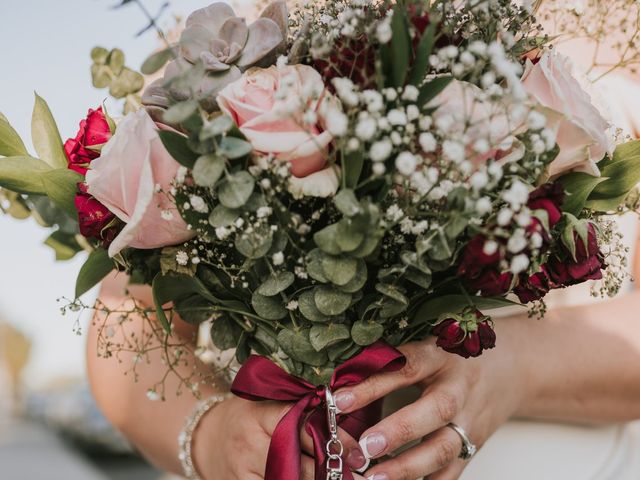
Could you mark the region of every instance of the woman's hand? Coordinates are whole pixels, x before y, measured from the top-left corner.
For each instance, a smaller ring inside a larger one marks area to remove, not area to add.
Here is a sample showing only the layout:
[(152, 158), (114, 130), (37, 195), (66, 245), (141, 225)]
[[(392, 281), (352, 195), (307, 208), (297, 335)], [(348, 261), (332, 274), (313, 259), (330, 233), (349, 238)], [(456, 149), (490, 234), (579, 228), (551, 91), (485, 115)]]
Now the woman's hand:
[[(253, 402), (233, 397), (214, 407), (203, 419), (195, 434), (193, 456), (196, 467), (205, 480), (263, 480), (268, 451), (272, 434), (281, 418), (287, 413), (291, 405), (274, 402)], [(311, 438), (304, 430), (300, 438), (303, 449), (301, 467), (301, 480), (314, 480), (314, 461), (312, 457), (313, 447)], [(347, 463), (363, 465), (365, 461), (356, 441), (341, 430), (340, 436), (348, 456)], [(356, 480), (365, 480), (362, 476), (354, 475)]]
[(368, 430), (361, 436), (360, 445), (370, 458), (379, 459), (412, 442), (420, 442), (395, 457), (383, 460), (363, 474), (369, 480), (414, 480), (428, 475), (430, 480), (453, 480), (458, 478), (467, 464), (458, 458), (463, 443), (457, 433), (446, 426), (451, 422), (461, 426), (468, 434), (472, 442), (479, 447), (518, 409), (527, 389), (526, 365), (522, 361), (523, 356), (508, 346), (519, 344), (510, 340), (506, 327), (498, 332), (500, 343), (499, 349), (485, 352), (478, 359), (465, 359), (436, 348), (435, 339), (405, 345), (399, 349), (407, 356), (407, 365), (400, 371), (377, 375), (356, 386), (336, 392), (336, 402), (342, 412), (351, 412), (404, 387), (415, 385), (420, 388), (421, 396), (416, 402), (401, 409)]

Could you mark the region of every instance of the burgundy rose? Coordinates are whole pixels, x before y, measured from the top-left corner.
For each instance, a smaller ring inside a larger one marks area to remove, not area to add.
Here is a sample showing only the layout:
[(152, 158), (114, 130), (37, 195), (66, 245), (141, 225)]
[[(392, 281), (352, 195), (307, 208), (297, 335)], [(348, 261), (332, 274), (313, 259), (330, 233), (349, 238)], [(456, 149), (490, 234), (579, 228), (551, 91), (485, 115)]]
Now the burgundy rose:
[(110, 127), (101, 107), (96, 110), (89, 109), (87, 118), (81, 121), (79, 130), (75, 138), (67, 140), (64, 146), (68, 161), (68, 168), (84, 175), (88, 168), (91, 161), (99, 157), (99, 153), (89, 148), (102, 145), (108, 141), (112, 135)]
[(80, 231), (83, 236), (89, 239), (94, 239), (102, 241), (103, 246), (107, 247), (117, 235), (122, 227), (121, 223), (116, 216), (97, 200), (86, 192), (86, 186), (83, 184), (78, 184), (79, 190), (75, 198), (75, 206), (78, 212), (78, 216)]
[(549, 276), (555, 288), (570, 286), (590, 280), (597, 280), (602, 278), (602, 271), (605, 266), (603, 255), (599, 247), (595, 228), (592, 223), (587, 223), (587, 240), (586, 244), (578, 234), (574, 232), (574, 238), (576, 245), (575, 259), (572, 255), (568, 248), (564, 245), (561, 246), (562, 251), (558, 254), (552, 256), (547, 265)]
[(354, 38), (341, 37), (336, 40), (330, 53), (327, 58), (317, 59), (314, 63), (315, 68), (321, 73), (329, 89), (333, 89), (331, 80), (335, 78), (349, 78), (355, 84), (364, 89), (373, 88), (376, 84), (376, 69), (375, 62), (377, 54), (373, 44), (366, 35), (361, 35), (360, 37)]
[(432, 334), (438, 337), (436, 344), (441, 348), (448, 352), (457, 354), (465, 358), (480, 356), (485, 349), (490, 349), (495, 347), (496, 337), (489, 319), (477, 310), (468, 309), (460, 315), (454, 315), (441, 321), (433, 327)]
[(555, 183), (547, 183), (530, 193), (529, 197), (528, 206), (531, 210), (543, 210), (548, 214), (549, 227), (552, 228), (559, 222), (562, 216), (562, 212), (561, 207), (564, 201), (565, 193), (563, 186), (556, 181)]
[(530, 276), (526, 274), (520, 275), (518, 285), (515, 287), (514, 292), (522, 303), (527, 303), (539, 300), (545, 296), (550, 291), (550, 283), (546, 268), (545, 266), (541, 266), (541, 271)]
[(485, 251), (485, 245), (488, 239), (483, 235), (479, 234), (472, 238), (465, 248), (461, 258), (457, 273), (460, 278), (464, 279), (470, 288), (475, 292), (480, 291), (483, 296), (496, 296), (501, 295), (509, 291), (513, 277), (509, 272), (500, 272), (500, 265), (502, 258), (499, 250), (489, 255)]

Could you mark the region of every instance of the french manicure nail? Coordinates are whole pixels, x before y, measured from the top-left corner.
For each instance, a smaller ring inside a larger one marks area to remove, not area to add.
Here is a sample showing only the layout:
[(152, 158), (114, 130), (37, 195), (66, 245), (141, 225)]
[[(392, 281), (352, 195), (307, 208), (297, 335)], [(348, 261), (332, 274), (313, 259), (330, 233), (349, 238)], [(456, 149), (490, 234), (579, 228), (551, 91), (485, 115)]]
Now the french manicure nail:
[(370, 459), (375, 457), (381, 454), (387, 447), (387, 440), (383, 435), (378, 433), (374, 433), (367, 436), (361, 439), (359, 443), (366, 458)]
[(389, 480), (389, 479), (388, 475), (383, 473), (381, 474), (377, 473), (379, 474), (375, 474), (368, 477), (367, 478), (366, 480)]
[(349, 450), (346, 457), (346, 461), (349, 466), (354, 469), (359, 469), (357, 470), (363, 469), (365, 465), (368, 461), (362, 452), (359, 448), (354, 448)]
[(335, 396), (335, 400), (336, 406), (339, 412), (344, 412), (355, 403), (355, 395), (351, 392), (340, 392)]

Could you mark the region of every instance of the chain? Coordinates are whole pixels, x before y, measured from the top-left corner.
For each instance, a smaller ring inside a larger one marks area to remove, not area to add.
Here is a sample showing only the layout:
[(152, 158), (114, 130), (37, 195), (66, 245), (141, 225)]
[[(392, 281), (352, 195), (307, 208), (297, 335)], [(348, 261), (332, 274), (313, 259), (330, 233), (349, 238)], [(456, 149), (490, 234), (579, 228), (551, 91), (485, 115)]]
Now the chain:
[(338, 436), (337, 409), (334, 397), (328, 386), (325, 390), (327, 409), (327, 415), (329, 430), (331, 437), (326, 446), (327, 460), (327, 473), (326, 480), (343, 480), (343, 463), (342, 456), (344, 452), (344, 447)]

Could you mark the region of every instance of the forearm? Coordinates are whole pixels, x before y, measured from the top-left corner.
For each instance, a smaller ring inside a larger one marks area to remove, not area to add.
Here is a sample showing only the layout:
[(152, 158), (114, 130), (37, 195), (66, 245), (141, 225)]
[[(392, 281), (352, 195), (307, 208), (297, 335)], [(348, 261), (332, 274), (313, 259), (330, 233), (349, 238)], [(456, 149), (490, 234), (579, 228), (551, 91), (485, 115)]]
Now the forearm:
[(640, 311), (640, 291), (594, 305), (565, 308), (550, 311), (544, 319), (539, 321), (523, 318), (500, 320), (497, 328), (505, 330), (507, 340), (514, 349), (514, 355), (519, 356), (522, 362), (522, 370), (527, 377), (516, 383), (522, 385), (525, 393), (518, 414), (523, 416), (576, 421), (602, 422), (609, 421), (629, 421), (640, 417), (640, 325), (638, 315)]
[[(87, 352), (88, 372), (93, 393), (101, 409), (114, 426), (119, 430), (153, 463), (163, 469), (177, 473), (182, 472), (178, 457), (178, 437), (186, 419), (194, 409), (198, 401), (190, 391), (180, 384), (180, 378), (194, 378), (194, 359), (192, 354), (187, 354), (181, 363), (175, 366), (175, 372), (167, 375), (164, 381), (165, 401), (151, 401), (148, 396), (148, 390), (162, 380), (169, 368), (163, 360), (160, 339), (149, 343), (144, 348), (149, 351), (140, 362), (135, 351), (120, 351), (118, 355), (103, 358), (99, 356), (98, 340), (100, 333), (101, 318), (96, 318), (89, 331)], [(132, 315), (125, 328), (118, 328), (110, 332), (109, 340), (118, 343), (133, 335), (143, 338), (146, 319)], [(200, 392), (203, 397), (216, 393), (212, 387), (200, 386)], [(117, 296), (112, 296), (102, 294), (102, 301), (106, 303), (119, 301)], [(136, 361), (136, 380), (134, 380), (131, 369)]]

